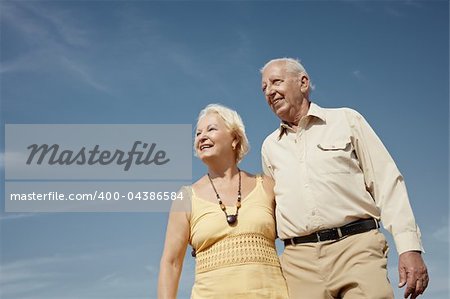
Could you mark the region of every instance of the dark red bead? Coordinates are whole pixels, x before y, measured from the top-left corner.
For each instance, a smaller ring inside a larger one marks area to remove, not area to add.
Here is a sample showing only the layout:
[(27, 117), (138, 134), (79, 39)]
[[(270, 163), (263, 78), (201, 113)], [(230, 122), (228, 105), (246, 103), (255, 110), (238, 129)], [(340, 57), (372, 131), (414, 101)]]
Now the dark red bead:
[(230, 224), (234, 224), (237, 220), (237, 215), (227, 215), (227, 222)]

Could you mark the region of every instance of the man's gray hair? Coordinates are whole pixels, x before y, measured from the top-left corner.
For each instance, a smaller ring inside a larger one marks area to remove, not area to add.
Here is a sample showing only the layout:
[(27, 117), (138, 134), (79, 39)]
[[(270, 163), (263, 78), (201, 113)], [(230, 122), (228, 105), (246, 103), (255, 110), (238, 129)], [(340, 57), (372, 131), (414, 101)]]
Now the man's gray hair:
[(279, 58), (273, 59), (266, 63), (260, 70), (261, 73), (265, 72), (264, 71), (270, 64), (275, 63), (281, 62), (285, 63), (286, 69), (288, 72), (298, 74), (304, 73), (305, 75), (309, 77), (308, 72), (307, 74), (306, 70), (302, 64), (301, 64), (299, 59), (289, 58), (283, 57), (285, 58)]

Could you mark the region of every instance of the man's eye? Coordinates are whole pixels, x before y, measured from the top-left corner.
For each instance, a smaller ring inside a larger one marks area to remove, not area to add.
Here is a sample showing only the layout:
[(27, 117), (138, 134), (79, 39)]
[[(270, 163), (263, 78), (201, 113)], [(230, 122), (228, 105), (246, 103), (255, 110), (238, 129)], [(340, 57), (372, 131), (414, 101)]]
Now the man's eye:
[(275, 80), (272, 82), (274, 83), (272, 84), (277, 86), (281, 84), (283, 82), (280, 80)]

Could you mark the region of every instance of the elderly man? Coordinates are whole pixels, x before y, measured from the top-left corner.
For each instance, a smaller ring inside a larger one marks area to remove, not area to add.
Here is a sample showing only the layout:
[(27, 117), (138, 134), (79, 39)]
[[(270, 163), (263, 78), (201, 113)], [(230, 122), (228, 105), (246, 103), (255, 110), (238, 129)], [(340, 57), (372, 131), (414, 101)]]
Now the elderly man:
[(385, 228), (393, 235), (399, 256), (399, 287), (406, 285), (404, 297), (415, 298), (424, 292), (428, 283), (427, 269), (421, 257), (422, 248), (419, 229), (416, 225), (403, 178), (383, 144), (362, 116), (354, 110), (346, 108), (334, 109), (322, 108), (309, 100), (310, 79), (303, 66), (296, 59), (282, 58), (269, 61), (262, 69), (262, 90), (271, 109), (281, 120), (280, 127), (266, 138), (262, 147), (263, 172), (275, 180), (276, 210), (278, 236), (284, 241), (285, 249), (280, 259), (292, 299), (342, 298), (393, 298), (393, 292), (387, 277), (387, 243), (382, 233), (378, 231), (380, 219)]

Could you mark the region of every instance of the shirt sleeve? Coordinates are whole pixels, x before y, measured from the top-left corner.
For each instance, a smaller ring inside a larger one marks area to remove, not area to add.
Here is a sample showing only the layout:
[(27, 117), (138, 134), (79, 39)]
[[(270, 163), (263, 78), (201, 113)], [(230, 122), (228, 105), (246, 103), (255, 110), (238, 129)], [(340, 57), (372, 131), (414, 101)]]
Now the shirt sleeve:
[(383, 144), (376, 134), (367, 122), (360, 114), (353, 110), (348, 110), (347, 115), (352, 131), (352, 140), (364, 177), (366, 188), (373, 198), (377, 206), (380, 210), (381, 220), (384, 228), (392, 234), (395, 242), (398, 254), (408, 251), (416, 250), (424, 252), (421, 242), (421, 237), (420, 230), (416, 223), (409, 200), (404, 179), (392, 158)]
[(262, 168), (263, 172), (265, 175), (274, 179), (272, 165), (269, 164), (266, 153), (265, 148), (265, 143), (263, 143), (261, 150), (262, 164)]

